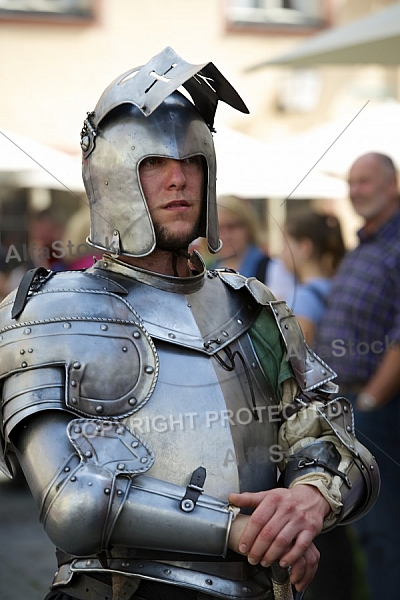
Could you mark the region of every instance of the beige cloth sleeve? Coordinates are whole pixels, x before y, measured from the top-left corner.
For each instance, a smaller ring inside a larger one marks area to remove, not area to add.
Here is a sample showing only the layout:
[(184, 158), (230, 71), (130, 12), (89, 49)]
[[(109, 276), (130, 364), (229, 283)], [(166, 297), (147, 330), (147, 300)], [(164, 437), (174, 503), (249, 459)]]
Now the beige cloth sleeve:
[[(332, 431), (327, 422), (320, 417), (317, 408), (323, 406), (321, 402), (315, 402), (305, 407), (284, 422), (279, 430), (278, 443), (281, 450), (282, 459), (278, 466), (280, 470), (284, 470), (289, 456), (301, 448), (317, 440), (331, 441), (336, 447), (342, 458), (338, 468), (341, 472), (346, 472), (352, 459), (351, 454)], [(331, 512), (325, 520), (323, 528), (324, 530), (332, 526), (338, 521), (342, 506), (340, 488), (342, 484), (341, 478), (327, 473), (310, 473), (299, 477), (293, 481), (290, 487), (300, 484), (314, 485), (320, 491), (331, 507)], [(283, 411), (299, 393), (298, 383), (293, 379), (289, 379), (283, 383), (282, 406)]]

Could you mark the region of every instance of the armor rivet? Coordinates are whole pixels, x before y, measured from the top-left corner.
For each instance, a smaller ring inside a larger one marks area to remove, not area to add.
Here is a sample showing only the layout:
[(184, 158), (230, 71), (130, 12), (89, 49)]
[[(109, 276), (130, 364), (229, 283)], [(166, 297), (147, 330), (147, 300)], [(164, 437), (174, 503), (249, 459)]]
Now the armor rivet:
[(148, 460), (147, 457), (142, 457), (140, 460), (140, 461), (142, 464), (147, 463)]
[(29, 334), (31, 333), (31, 328), (26, 328), (24, 331), (24, 333), (28, 335)]
[(71, 403), (75, 405), (77, 404), (77, 399), (74, 397), (71, 398)]
[(351, 427), (349, 424), (346, 428), (347, 431), (350, 432), (351, 432)]
[(88, 486), (92, 486), (94, 484), (92, 482), (88, 482)]
[(76, 387), (77, 385), (76, 381), (74, 380), (72, 380), (71, 383), (71, 387)]
[(284, 327), (287, 331), (289, 329), (288, 325), (285, 324)]
[(26, 362), (22, 362), (21, 367), (26, 368), (27, 367), (27, 363)]
[(370, 470), (374, 470), (374, 465), (370, 465)]
[(92, 561), (90, 560), (89, 559), (86, 563), (87, 566), (91, 566), (92, 565)]
[(175, 339), (176, 337), (176, 335), (172, 333), (169, 333), (168, 336), (170, 339)]
[(135, 146), (131, 146), (131, 149), (134, 150), (135, 150)]
[(137, 399), (135, 398), (130, 398), (128, 402), (130, 406), (135, 406), (137, 403)]
[(108, 326), (106, 324), (102, 324), (100, 327), (100, 328), (102, 331), (106, 331), (108, 330)]
[(86, 451), (85, 453), (85, 457), (90, 458), (92, 457), (92, 452), (90, 451)]
[(137, 441), (136, 441), (131, 444), (132, 448), (137, 448), (138, 446), (139, 445)]
[(108, 263), (105, 261), (103, 261), (103, 265), (104, 267), (108, 267)]
[(71, 324), (69, 323), (64, 323), (63, 326), (66, 330), (67, 329), (71, 328)]
[(251, 589), (250, 591), (250, 588), (246, 587), (244, 587), (242, 588), (243, 592), (248, 593), (250, 593)]
[(290, 311), (290, 309), (288, 305), (285, 305), (286, 310), (289, 311)]
[(98, 404), (95, 409), (97, 413), (102, 413), (104, 409), (103, 406), (99, 405)]
[(237, 319), (237, 323), (240, 325), (244, 324), (242, 323), (244, 322), (240, 319)]
[(171, 570), (170, 569), (166, 569), (162, 572), (164, 572), (164, 574), (169, 575), (171, 574)]
[(102, 427), (101, 425), (97, 425), (95, 429), (96, 429), (97, 432), (101, 432), (102, 431)]
[(146, 374), (152, 374), (154, 372), (154, 368), (151, 366), (147, 366), (145, 369)]
[(331, 407), (332, 412), (336, 413), (338, 409), (337, 405), (335, 404), (334, 403)]
[(108, 181), (107, 180), (104, 182), (107, 187), (108, 185)]
[(30, 347), (28, 350), (28, 353), (32, 353), (33, 351), (32, 347), (31, 349)]
[(89, 136), (86, 135), (82, 137), (81, 144), (81, 148), (85, 153), (89, 148), (90, 143), (89, 139)]
[(214, 582), (210, 579), (206, 579), (205, 582), (207, 585), (212, 585), (213, 583)]
[(22, 356), (25, 352), (25, 350), (23, 349), (22, 350), (21, 348), (20, 353)]
[(343, 410), (346, 414), (348, 411), (348, 407), (347, 406), (343, 406)]
[(229, 334), (225, 331), (223, 331), (222, 334), (224, 337), (228, 337)]
[(110, 494), (111, 490), (109, 488), (105, 488), (104, 491), (105, 494), (108, 495)]
[(119, 234), (118, 230), (114, 230), (113, 233), (114, 236), (120, 235)]
[(189, 303), (186, 305), (190, 308), (191, 308), (191, 304)]
[(116, 430), (116, 434), (121, 435), (124, 433), (124, 429), (121, 427), (117, 427)]
[(128, 350), (126, 346), (124, 346), (123, 348), (122, 346), (122, 351), (124, 352), (128, 352), (126, 351)]
[(325, 369), (321, 369), (321, 373), (324, 375), (326, 375), (326, 373), (327, 373)]
[(253, 369), (256, 369), (257, 368), (257, 364), (254, 362), (253, 361), (251, 365)]
[(125, 466), (123, 463), (119, 463), (117, 467), (117, 469), (121, 471), (124, 470)]
[(122, 561), (121, 566), (125, 568), (129, 567), (130, 563), (128, 562), (123, 562)]
[(64, 469), (65, 472), (69, 472), (70, 471), (70, 467), (66, 466)]
[(77, 478), (74, 476), (73, 475), (70, 479), (71, 482), (75, 482)]
[(74, 433), (77, 433), (78, 434), (82, 432), (82, 431), (81, 427), (75, 427), (74, 429)]
[(181, 505), (182, 510), (185, 512), (191, 512), (194, 508), (194, 503), (192, 500), (188, 499), (186, 499)]
[(119, 496), (119, 497), (123, 495), (123, 494), (122, 490), (118, 490), (117, 492), (117, 496)]
[(136, 339), (140, 338), (140, 333), (136, 331), (133, 333), (133, 337)]
[(77, 361), (73, 363), (73, 368), (76, 369), (80, 369), (81, 365), (78, 361)]

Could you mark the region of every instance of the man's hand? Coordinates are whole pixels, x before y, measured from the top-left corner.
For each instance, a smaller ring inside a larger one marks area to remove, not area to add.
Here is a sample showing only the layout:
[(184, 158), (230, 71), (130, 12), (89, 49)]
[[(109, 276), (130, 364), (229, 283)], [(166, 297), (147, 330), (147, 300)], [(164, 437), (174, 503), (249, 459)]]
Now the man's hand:
[(328, 503), (319, 491), (313, 485), (295, 485), (292, 489), (278, 488), (256, 493), (229, 494), (229, 502), (241, 508), (254, 508), (252, 516), (239, 515), (233, 522), (229, 539), (229, 548), (247, 556), (250, 563), (268, 566), (277, 560), (282, 567), (291, 566), (291, 582), (299, 592), (304, 590), (312, 580), (316, 572), (319, 559), (319, 553), (312, 541), (321, 531), (324, 518), (329, 514), (330, 508)]

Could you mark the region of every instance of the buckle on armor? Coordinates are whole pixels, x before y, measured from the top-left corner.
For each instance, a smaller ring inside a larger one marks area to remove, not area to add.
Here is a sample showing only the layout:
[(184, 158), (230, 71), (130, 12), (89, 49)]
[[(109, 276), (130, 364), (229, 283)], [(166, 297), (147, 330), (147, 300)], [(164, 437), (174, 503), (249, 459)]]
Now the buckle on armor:
[(186, 492), (180, 503), (180, 508), (185, 512), (192, 512), (194, 509), (200, 495), (204, 492), (204, 488), (203, 488), (206, 476), (206, 469), (203, 467), (198, 467), (192, 474), (190, 482), (186, 488)]

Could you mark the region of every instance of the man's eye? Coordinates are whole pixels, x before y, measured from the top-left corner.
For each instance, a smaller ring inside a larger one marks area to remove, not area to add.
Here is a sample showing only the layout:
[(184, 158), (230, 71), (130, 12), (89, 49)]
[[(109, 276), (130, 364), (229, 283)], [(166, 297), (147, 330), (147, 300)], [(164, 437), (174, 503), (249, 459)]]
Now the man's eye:
[(189, 157), (183, 160), (184, 163), (190, 165), (200, 165), (201, 163), (201, 158), (198, 156), (192, 156), (194, 157)]
[(151, 167), (157, 165), (158, 163), (158, 159), (156, 158), (149, 158), (144, 161), (143, 161), (145, 166)]

